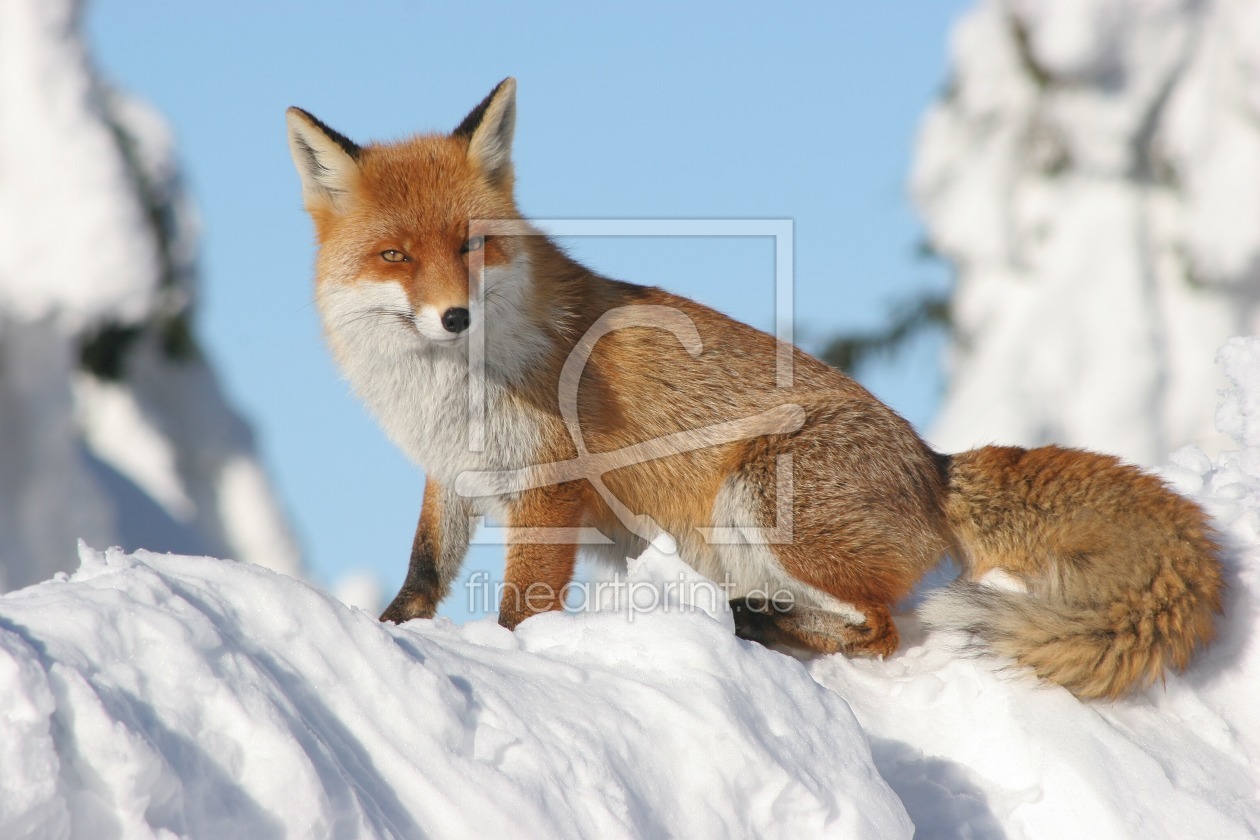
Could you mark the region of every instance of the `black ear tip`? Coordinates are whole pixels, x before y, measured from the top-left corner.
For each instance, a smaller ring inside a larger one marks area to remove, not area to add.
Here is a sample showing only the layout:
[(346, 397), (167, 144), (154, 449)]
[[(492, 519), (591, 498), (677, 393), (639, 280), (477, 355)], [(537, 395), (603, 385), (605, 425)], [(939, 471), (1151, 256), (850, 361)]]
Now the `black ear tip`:
[(289, 106), (285, 112), (285, 119), (291, 130), (299, 129), (303, 127), (318, 123), (317, 119), (311, 114), (302, 108), (295, 106)]
[(297, 118), (307, 123), (309, 127), (313, 127), (324, 134), (327, 138), (331, 140), (353, 159), (358, 160), (363, 149), (347, 137), (329, 126), (309, 112), (296, 106), (291, 106), (286, 111), (286, 115), (291, 120)]
[(505, 89), (513, 93), (515, 89), (516, 81), (514, 77), (509, 76), (504, 79), (470, 112), (453, 132), (453, 136), (471, 137), (485, 116), (486, 112), (490, 105)]
[(285, 118), (291, 129), (304, 129), (312, 127), (316, 127), (326, 132), (331, 131), (327, 126), (310, 112), (302, 108), (295, 106), (289, 106), (285, 112)]

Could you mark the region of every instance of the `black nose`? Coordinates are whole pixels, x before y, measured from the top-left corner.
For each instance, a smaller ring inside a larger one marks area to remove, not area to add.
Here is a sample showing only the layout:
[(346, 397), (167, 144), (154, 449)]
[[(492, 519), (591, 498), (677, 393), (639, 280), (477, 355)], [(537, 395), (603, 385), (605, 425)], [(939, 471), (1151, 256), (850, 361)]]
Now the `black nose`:
[(457, 334), (462, 332), (467, 329), (470, 323), (470, 316), (469, 311), (465, 308), (449, 308), (441, 317), (443, 328), (449, 332)]

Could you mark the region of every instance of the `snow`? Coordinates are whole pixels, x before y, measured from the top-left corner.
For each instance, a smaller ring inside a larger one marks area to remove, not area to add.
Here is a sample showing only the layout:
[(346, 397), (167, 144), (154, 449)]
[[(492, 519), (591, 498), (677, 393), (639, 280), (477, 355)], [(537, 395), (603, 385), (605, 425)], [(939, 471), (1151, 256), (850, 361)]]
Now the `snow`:
[(108, 124), (100, 117), (101, 99), (83, 42), (75, 34), (77, 2), (19, 0), (0, 7), (0, 125), (6, 126), (0, 154), (5, 174), (0, 211), (0, 308), (30, 322), (51, 316), (72, 329), (115, 314), (133, 321), (145, 316), (156, 287), (159, 268), (152, 243), (136, 233), (145, 229), (144, 212)]
[(0, 616), (5, 717), (0, 768), (0, 836), (160, 837), (163, 831), (198, 837), (336, 836), (457, 837), (781, 836), (908, 837), (912, 829), (898, 800), (873, 768), (865, 739), (842, 698), (818, 686), (795, 660), (741, 642), (700, 611), (548, 615), (529, 621), (514, 634), (484, 620), (461, 629), (443, 620), (388, 626), (302, 583), (257, 567), (201, 558), (84, 550), (75, 575), (4, 596)]
[[(181, 188), (172, 135), (159, 115), (143, 104), (111, 90), (98, 79), (79, 30), (79, 4), (70, 0), (10, 0), (0, 4), (0, 267), (0, 511), (0, 590), (28, 585), (72, 567), (76, 536), (92, 542), (229, 556), (294, 573), (300, 567), (297, 546), (258, 459), (251, 430), (230, 404), (190, 331), (196, 281), (197, 219)], [(121, 336), (116, 371), (94, 369), (83, 360), (84, 350), (101, 334)]]
[(1231, 340), (1219, 353), (1229, 387), (1217, 415), (1239, 447), (1213, 458), (1194, 446), (1177, 451), (1162, 474), (1206, 506), (1225, 540), (1231, 588), (1219, 638), (1187, 671), (1122, 702), (1086, 703), (997, 661), (959, 653), (960, 638), (920, 631), (912, 615), (898, 616), (904, 648), (886, 660), (850, 660), (840, 655), (801, 660), (734, 638), (729, 612), (712, 585), (656, 548), (630, 564), (627, 578), (597, 599), (602, 609), (537, 616), (510, 633), (488, 619), (459, 627), (443, 619), (388, 626), (302, 582), (260, 567), (216, 559), (81, 548), (79, 570), (0, 598), (0, 837), (505, 837), (714, 837), (1245, 838), (1260, 832), (1260, 639), (1260, 338)]
[(1211, 409), (1223, 380), (1211, 362), (1215, 348), (1231, 336), (1260, 330), (1260, 8), (1250, 1), (1112, 0), (979, 0), (953, 32), (951, 84), (923, 122), (912, 181), (931, 244), (957, 269), (948, 393), (929, 437), (943, 451), (957, 451), (989, 443), (1032, 445), (1052, 442), (1110, 452), (1139, 463), (1157, 465), (1167, 453), (1192, 442), (1214, 452), (1229, 442), (1213, 428)]

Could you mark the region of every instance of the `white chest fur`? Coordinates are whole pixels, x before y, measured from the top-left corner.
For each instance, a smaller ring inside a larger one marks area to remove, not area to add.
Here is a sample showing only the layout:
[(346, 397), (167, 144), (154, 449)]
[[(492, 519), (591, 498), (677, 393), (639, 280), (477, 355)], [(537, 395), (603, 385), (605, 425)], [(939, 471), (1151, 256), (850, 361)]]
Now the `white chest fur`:
[(511, 470), (532, 464), (540, 443), (542, 419), (509, 398), (506, 387), (491, 377), (484, 378), (484, 397), (473, 395), (484, 404), (484, 412), (470, 410), (468, 341), (465, 335), (454, 341), (438, 342), (422, 337), (414, 327), (412, 309), (402, 288), (395, 283), (361, 282), (347, 285), (332, 284), (321, 287), (317, 300), (333, 352), (354, 390), (378, 420), (392, 441), (437, 480), (451, 483), (463, 470)]

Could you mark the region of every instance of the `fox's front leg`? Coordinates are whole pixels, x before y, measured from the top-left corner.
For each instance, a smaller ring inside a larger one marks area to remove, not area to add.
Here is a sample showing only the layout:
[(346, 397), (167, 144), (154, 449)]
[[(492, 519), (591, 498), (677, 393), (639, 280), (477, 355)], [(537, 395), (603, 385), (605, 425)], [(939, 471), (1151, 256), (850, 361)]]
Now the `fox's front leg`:
[(563, 609), (566, 588), (572, 579), (576, 561), (577, 547), (575, 543), (558, 541), (561, 536), (551, 529), (576, 529), (582, 525), (585, 498), (583, 491), (576, 482), (526, 491), (509, 507), (509, 544), (505, 572), (505, 585), (500, 607), (499, 624), (513, 630), (520, 622), (537, 613)]
[(459, 572), (468, 548), (470, 538), (469, 507), (466, 501), (431, 478), (426, 478), (423, 505), (413, 542), (407, 576), (399, 592), (381, 616), (381, 620), (401, 623), (413, 618), (432, 618), (440, 602), (448, 593), (452, 582)]

